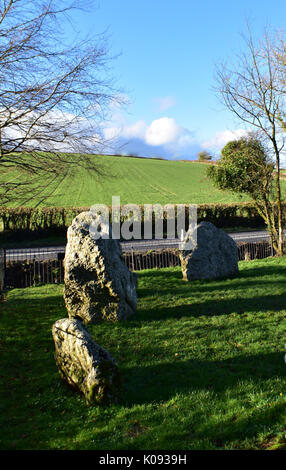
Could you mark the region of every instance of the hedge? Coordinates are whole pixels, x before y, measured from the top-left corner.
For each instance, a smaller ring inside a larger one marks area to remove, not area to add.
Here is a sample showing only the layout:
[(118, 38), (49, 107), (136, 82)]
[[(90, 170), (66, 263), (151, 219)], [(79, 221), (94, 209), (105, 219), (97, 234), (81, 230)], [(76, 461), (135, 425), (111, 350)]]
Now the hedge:
[[(90, 210), (90, 207), (73, 207), (69, 208), (61, 207), (49, 207), (37, 208), (23, 207), (9, 208), (0, 206), (0, 224), (2, 231), (8, 232), (19, 231), (46, 231), (65, 230), (71, 223), (74, 217), (81, 212)], [(265, 225), (263, 220), (259, 215), (254, 205), (249, 203), (230, 204), (203, 204), (198, 206), (198, 222), (203, 221), (210, 221), (218, 227), (228, 227), (243, 226), (256, 227)], [(186, 206), (186, 223), (188, 223), (188, 206)], [(166, 213), (164, 213), (164, 229), (166, 226)], [(139, 206), (143, 214), (143, 206)], [(284, 203), (284, 211), (286, 208), (286, 203)], [(121, 217), (121, 222), (123, 221), (123, 217)], [(141, 222), (143, 223), (143, 215)]]

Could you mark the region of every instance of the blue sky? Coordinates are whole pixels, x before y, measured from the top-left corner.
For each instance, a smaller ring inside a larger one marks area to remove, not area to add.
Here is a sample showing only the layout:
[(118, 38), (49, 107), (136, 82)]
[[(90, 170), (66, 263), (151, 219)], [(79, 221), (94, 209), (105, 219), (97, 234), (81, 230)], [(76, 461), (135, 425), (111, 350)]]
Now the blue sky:
[(235, 120), (231, 113), (223, 109), (213, 91), (215, 64), (231, 58), (243, 48), (242, 34), (246, 32), (246, 21), (248, 21), (254, 36), (258, 38), (262, 36), (264, 27), (283, 28), (286, 24), (286, 4), (284, 0), (227, 0), (195, 0), (96, 0), (88, 14), (84, 13), (77, 14), (77, 25), (80, 30), (100, 33), (107, 29), (110, 36), (110, 55), (120, 54), (112, 64), (112, 72), (118, 85), (129, 98), (130, 104), (124, 109), (111, 109), (111, 119), (105, 126), (106, 137), (120, 136), (120, 143), (128, 143), (123, 151), (149, 156), (160, 156), (168, 158), (195, 158), (199, 150), (206, 149), (217, 156), (225, 143), (236, 135), (241, 135), (243, 127), (242, 123)]

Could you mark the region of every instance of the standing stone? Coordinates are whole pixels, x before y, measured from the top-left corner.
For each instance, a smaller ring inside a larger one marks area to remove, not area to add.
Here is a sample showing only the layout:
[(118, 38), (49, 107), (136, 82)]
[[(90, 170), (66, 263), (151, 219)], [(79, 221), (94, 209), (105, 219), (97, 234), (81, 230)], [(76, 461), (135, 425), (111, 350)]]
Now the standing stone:
[(87, 404), (108, 404), (117, 400), (120, 388), (120, 379), (119, 370), (116, 363), (110, 353), (94, 342), (91, 336), (83, 327), (81, 321), (74, 319), (65, 318), (57, 321), (52, 328), (52, 332), (55, 344), (55, 359), (60, 372), (61, 377), (70, 385), (74, 388), (82, 392), (85, 396)]
[(83, 212), (74, 219), (68, 230), (66, 252), (64, 261), (65, 273), (65, 279), (64, 298), (70, 318), (76, 317), (82, 319), (85, 324), (105, 320), (116, 321), (125, 319), (135, 313), (137, 305), (136, 282), (136, 275), (129, 270), (122, 260), (122, 251), (119, 241), (111, 238), (107, 239), (101, 238), (96, 240), (92, 235), (92, 227), (95, 221), (90, 212)]
[[(216, 279), (236, 276), (238, 273), (238, 251), (237, 246), (233, 239), (222, 230), (217, 228), (211, 222), (201, 222), (196, 228), (193, 233), (197, 238), (196, 246), (193, 250), (189, 251), (183, 249), (178, 252), (180, 257), (183, 279), (187, 281), (205, 279)], [(188, 242), (188, 235), (184, 242)]]

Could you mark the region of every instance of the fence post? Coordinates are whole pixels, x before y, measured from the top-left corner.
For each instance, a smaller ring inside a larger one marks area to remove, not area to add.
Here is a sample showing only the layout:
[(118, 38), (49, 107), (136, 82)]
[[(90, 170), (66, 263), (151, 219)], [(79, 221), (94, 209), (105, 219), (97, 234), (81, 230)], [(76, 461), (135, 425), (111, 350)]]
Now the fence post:
[(132, 271), (134, 271), (134, 256), (133, 245), (131, 249), (132, 257)]
[(271, 255), (273, 258), (274, 254), (274, 251), (272, 238), (270, 238), (271, 250)]

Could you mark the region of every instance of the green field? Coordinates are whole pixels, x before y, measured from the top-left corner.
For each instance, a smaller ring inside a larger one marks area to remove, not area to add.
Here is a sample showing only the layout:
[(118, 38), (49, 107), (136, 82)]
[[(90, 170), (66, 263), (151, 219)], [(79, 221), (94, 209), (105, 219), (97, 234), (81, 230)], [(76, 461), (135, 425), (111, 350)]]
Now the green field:
[[(31, 203), (28, 196), (22, 205), (45, 206), (62, 206), (66, 207), (79, 206), (89, 206), (100, 203), (110, 205), (112, 204), (112, 196), (120, 196), (122, 204), (132, 203), (137, 204), (157, 203), (161, 204), (172, 203), (198, 204), (207, 203), (223, 203), (244, 201), (248, 199), (227, 192), (223, 192), (215, 188), (206, 176), (206, 164), (138, 158), (107, 156), (93, 156), (104, 176), (98, 176), (80, 168), (72, 178), (70, 172), (59, 179), (43, 182), (43, 190), (35, 202)], [(9, 173), (7, 177), (11, 180), (16, 178)]]
[(127, 321), (115, 324), (105, 323), (87, 327), (97, 343), (109, 350), (118, 363), (122, 374), (123, 387), (119, 402), (109, 407), (87, 407), (84, 398), (66, 386), (60, 379), (53, 356), (54, 349), (50, 326), (57, 320), (67, 316), (62, 295), (62, 286), (48, 285), (10, 291), (6, 302), (1, 305), (0, 340), (1, 369), (0, 374), (0, 449), (81, 449), (120, 450), (137, 449), (147, 450), (190, 449), (286, 449), (286, 366), (284, 361), (286, 332), (285, 318), (286, 294), (285, 272), (286, 257), (239, 263), (240, 271), (238, 278), (228, 280), (183, 282), (180, 268), (143, 271), (138, 272), (138, 307), (136, 315)]

